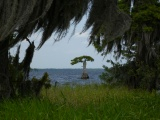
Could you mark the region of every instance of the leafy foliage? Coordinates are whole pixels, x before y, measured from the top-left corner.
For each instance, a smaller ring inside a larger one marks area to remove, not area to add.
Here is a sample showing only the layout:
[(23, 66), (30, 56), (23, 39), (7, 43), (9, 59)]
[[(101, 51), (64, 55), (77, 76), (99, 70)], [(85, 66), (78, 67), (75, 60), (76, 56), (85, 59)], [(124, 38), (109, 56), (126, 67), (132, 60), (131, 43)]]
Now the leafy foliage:
[(141, 88), (146, 90), (151, 91), (154, 89), (160, 89), (160, 75), (158, 74), (160, 71), (160, 59), (156, 59), (158, 60), (154, 61), (155, 67), (152, 67), (144, 62), (140, 61), (135, 61), (135, 59), (131, 61), (129, 61), (126, 63), (125, 64), (115, 63), (111, 60), (106, 61), (112, 64), (112, 67), (110, 68), (106, 67), (108, 66), (103, 66), (105, 71), (105, 72), (102, 73), (102, 75), (100, 75), (100, 78), (108, 84), (124, 85), (131, 89), (132, 88), (136, 89), (137, 88)]
[(11, 97), (15, 97), (20, 96), (20, 97), (31, 96), (38, 96), (43, 86), (47, 89), (50, 87), (51, 87), (50, 80), (48, 73), (44, 73), (44, 75), (40, 78), (38, 79), (34, 77), (31, 79), (29, 79), (30, 65), (33, 57), (34, 51), (34, 43), (31, 43), (27, 49), (26, 51), (26, 55), (21, 63), (19, 63), (19, 60), (20, 46), (18, 46), (16, 55), (14, 57), (10, 55), (9, 56), (9, 69), (10, 75), (9, 77), (11, 89)]
[(89, 61), (93, 62), (94, 60), (92, 57), (88, 56), (84, 56), (86, 55), (78, 57), (77, 57), (71, 60), (71, 65), (77, 64), (77, 63), (85, 61)]
[(159, 84), (159, 69), (160, 43), (159, 45), (160, 35), (159, 33), (160, 29), (160, 15), (159, 17), (160, 9), (160, 3), (155, 0), (152, 1), (148, 0), (144, 0), (134, 1), (134, 5), (131, 12), (131, 10), (127, 0), (122, 0), (118, 3), (121, 10), (131, 15), (132, 21), (130, 29), (126, 32), (125, 33), (123, 37), (118, 38), (113, 41), (108, 42), (104, 42), (103, 31), (103, 29), (99, 35), (98, 33), (95, 37), (93, 44), (98, 51), (105, 55), (112, 52), (114, 49), (114, 55), (116, 59), (122, 57), (126, 59), (127, 61), (126, 63), (122, 65), (118, 63), (113, 63), (112, 61), (108, 61), (113, 65), (111, 68), (105, 67), (106, 72), (101, 75), (101, 79), (108, 80), (106, 81), (112, 83), (120, 81), (126, 85), (130, 88), (142, 88), (151, 91), (158, 88)]

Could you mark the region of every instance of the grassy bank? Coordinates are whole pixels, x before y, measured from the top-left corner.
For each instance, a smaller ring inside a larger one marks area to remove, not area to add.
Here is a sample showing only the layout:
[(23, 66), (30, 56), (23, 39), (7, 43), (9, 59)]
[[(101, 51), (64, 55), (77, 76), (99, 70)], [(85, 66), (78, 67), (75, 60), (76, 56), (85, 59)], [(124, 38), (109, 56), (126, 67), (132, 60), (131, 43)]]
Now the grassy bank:
[(129, 91), (124, 88), (108, 88), (101, 86), (91, 85), (93, 86), (80, 86), (75, 88), (65, 87), (53, 88), (48, 91), (43, 91), (42, 96), (44, 97), (41, 99), (34, 99), (12, 100), (7, 100), (0, 103), (0, 120), (46, 120), (50, 119), (63, 120), (85, 120), (89, 119), (94, 120), (132, 120), (136, 119), (145, 120), (153, 120), (160, 119), (160, 96), (155, 96), (155, 94), (142, 91), (138, 90), (134, 91)]

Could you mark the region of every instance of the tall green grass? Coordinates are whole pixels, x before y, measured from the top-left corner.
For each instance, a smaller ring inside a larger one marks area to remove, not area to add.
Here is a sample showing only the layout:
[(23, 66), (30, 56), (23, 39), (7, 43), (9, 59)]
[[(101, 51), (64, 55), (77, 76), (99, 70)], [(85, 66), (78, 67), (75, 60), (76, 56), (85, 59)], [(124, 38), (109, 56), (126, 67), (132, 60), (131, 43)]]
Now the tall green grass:
[(74, 88), (68, 87), (62, 87), (52, 88), (48, 91), (43, 91), (40, 99), (29, 99), (10, 100), (6, 100), (0, 103), (0, 120), (138, 120), (136, 119), (143, 120), (156, 120), (160, 119), (160, 96), (154, 94), (139, 90), (130, 90), (130, 91), (125, 88), (108, 88), (104, 86), (99, 86), (94, 85), (90, 86), (78, 86)]

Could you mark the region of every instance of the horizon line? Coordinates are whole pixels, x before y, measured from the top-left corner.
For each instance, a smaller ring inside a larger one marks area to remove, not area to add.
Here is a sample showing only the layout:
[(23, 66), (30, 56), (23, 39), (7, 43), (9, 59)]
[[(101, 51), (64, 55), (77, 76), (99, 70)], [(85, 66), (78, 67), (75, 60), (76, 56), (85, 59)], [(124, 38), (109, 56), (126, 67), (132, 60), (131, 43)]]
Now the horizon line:
[[(82, 68), (30, 68), (33, 69), (84, 69)], [(105, 69), (103, 68), (86, 68), (89, 69)]]

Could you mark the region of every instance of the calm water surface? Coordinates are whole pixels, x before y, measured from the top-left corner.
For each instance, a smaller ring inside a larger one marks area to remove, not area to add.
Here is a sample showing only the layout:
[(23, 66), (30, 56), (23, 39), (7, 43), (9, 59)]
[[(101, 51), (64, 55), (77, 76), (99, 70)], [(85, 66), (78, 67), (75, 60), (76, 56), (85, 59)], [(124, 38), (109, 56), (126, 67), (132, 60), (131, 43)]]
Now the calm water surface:
[(79, 79), (81, 78), (82, 70), (83, 69), (32, 69), (30, 73), (30, 77), (33, 77), (34, 76), (38, 78), (42, 77), (42, 75), (46, 72), (48, 73), (51, 80), (51, 83), (54, 84), (55, 84), (56, 80), (58, 83), (58, 85), (67, 85), (65, 84), (72, 85), (79, 85), (96, 84), (101, 84), (103, 81), (100, 80), (99, 75), (101, 75), (101, 73), (105, 70), (101, 69), (87, 69), (88, 74), (90, 78), (86, 80)]

